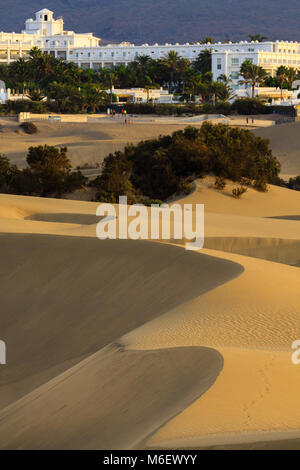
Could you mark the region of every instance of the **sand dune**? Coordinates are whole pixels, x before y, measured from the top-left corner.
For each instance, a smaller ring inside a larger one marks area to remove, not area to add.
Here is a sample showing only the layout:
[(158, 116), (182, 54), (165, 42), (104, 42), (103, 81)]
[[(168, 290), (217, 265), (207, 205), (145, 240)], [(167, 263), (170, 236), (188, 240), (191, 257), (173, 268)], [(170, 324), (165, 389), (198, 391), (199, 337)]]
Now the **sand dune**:
[(262, 129), (258, 129), (254, 131), (259, 136), (270, 139), (271, 147), (276, 157), (280, 160), (282, 167), (281, 171), (283, 175), (291, 176), (300, 175), (300, 122), (295, 123), (291, 123), (283, 124), (272, 127)]
[(206, 348), (194, 348), (166, 349), (159, 351), (126, 351), (119, 345), (113, 344), (101, 350), (0, 412), (0, 448), (11, 449), (75, 449), (117, 449), (140, 448), (149, 435), (206, 391), (214, 382), (222, 367), (223, 361), (221, 355), (216, 351)]
[(292, 267), (235, 255), (215, 252), (206, 249), (204, 252), (242, 263), (245, 270), (241, 276), (168, 313), (127, 335), (123, 342), (129, 348), (152, 349), (172, 346), (203, 345), (217, 349), (224, 356), (224, 368), (215, 385), (206, 394), (158, 432), (148, 443), (150, 447), (200, 447), (235, 442), (249, 442), (264, 440), (259, 432), (276, 431), (299, 431), (300, 423), (300, 414), (298, 404), (298, 393), (300, 385), (300, 376), (298, 368), (291, 361), (291, 344), (299, 335), (300, 308), (299, 289), (299, 268)]
[(232, 183), (222, 192), (212, 189), (213, 178), (196, 182), (196, 190), (176, 203), (205, 203), (205, 249), (198, 253), (188, 252), (178, 240), (159, 242), (121, 240), (99, 241), (95, 236), (96, 203), (5, 195), (0, 195), (0, 337), (7, 342), (8, 364), (0, 370), (0, 448), (7, 448), (223, 448), (299, 448), (300, 414), (298, 403), (300, 382), (299, 368), (291, 363), (291, 343), (299, 337), (300, 308), (299, 287), (299, 192), (271, 186), (268, 193), (260, 193), (250, 189), (240, 201), (230, 197)]
[(59, 146), (67, 146), (70, 159), (73, 166), (82, 165), (86, 163), (90, 164), (101, 163), (106, 155), (112, 152), (123, 149), (127, 143), (137, 143), (142, 140), (157, 137), (161, 134), (169, 134), (186, 126), (183, 122), (177, 123), (164, 124), (157, 122), (141, 122), (131, 125), (125, 126), (121, 119), (116, 118), (116, 122), (105, 121), (82, 124), (83, 123), (59, 123), (37, 122), (38, 133), (33, 135), (29, 135), (22, 133), (15, 133), (18, 129), (18, 122), (13, 123), (10, 121), (0, 120), (0, 126), (2, 122), (2, 132), (0, 132), (0, 153), (6, 154), (10, 159), (14, 163), (21, 167), (26, 166), (26, 156), (29, 147), (43, 144)]
[[(127, 143), (137, 143), (141, 140), (158, 137), (161, 133), (165, 135), (190, 125), (198, 126), (202, 123), (197, 121), (198, 117), (182, 119), (178, 118), (170, 118), (167, 122), (162, 116), (161, 123), (157, 117), (155, 122), (150, 116), (145, 119), (139, 117), (134, 119), (134, 124), (125, 126), (120, 118), (115, 118), (115, 121), (104, 119), (84, 124), (78, 123), (56, 123), (40, 122), (36, 123), (39, 133), (32, 135), (27, 135), (19, 130), (18, 123), (9, 118), (0, 118), (0, 152), (5, 154), (16, 164), (20, 167), (26, 166), (26, 156), (29, 147), (42, 144), (61, 146), (68, 146), (69, 156), (74, 167), (78, 165), (101, 163), (106, 155), (117, 150), (122, 150)], [(300, 123), (289, 123), (255, 130), (257, 135), (270, 139), (272, 150), (282, 164), (282, 174), (286, 176), (300, 175), (299, 131)]]
[[(240, 265), (200, 254), (196, 256), (179, 248), (155, 243), (114, 240), (102, 241), (77, 237), (60, 237), (32, 235), (1, 235), (0, 236), (1, 250), (1, 270), (0, 274), (1, 296), (1, 311), (0, 324), (1, 338), (6, 341), (9, 352), (9, 363), (0, 376), (0, 407), (5, 406), (61, 372), (135, 328), (182, 303), (240, 274), (243, 270)], [(217, 271), (217, 276), (209, 277), (204, 273)]]

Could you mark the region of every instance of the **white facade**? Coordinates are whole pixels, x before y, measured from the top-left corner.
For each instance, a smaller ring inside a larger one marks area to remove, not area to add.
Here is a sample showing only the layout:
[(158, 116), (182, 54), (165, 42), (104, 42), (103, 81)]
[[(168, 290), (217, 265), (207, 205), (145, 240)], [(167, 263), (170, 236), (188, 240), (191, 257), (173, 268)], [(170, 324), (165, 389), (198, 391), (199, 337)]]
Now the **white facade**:
[[(122, 103), (122, 102), (145, 103), (151, 101), (155, 103), (176, 103), (179, 102), (175, 100), (173, 94), (169, 94), (168, 90), (163, 89), (162, 87), (158, 89), (131, 88), (129, 89), (118, 89), (113, 87), (112, 91), (114, 95), (116, 95), (118, 102)], [(108, 95), (111, 90), (107, 90)]]
[(115, 45), (99, 46), (99, 38), (94, 37), (92, 33), (77, 34), (72, 31), (64, 31), (63, 27), (64, 23), (62, 18), (55, 19), (51, 10), (43, 9), (35, 14), (35, 19), (26, 19), (25, 28), (21, 34), (11, 33), (0, 33), (0, 62), (8, 63), (22, 57), (26, 58), (31, 48), (35, 46), (55, 56), (75, 63), (82, 67), (97, 69), (122, 64), (126, 65), (140, 55), (147, 55), (155, 59), (162, 58), (171, 51), (176, 51), (179, 55), (192, 61), (196, 59), (200, 52), (209, 48), (212, 52), (212, 67), (213, 77), (216, 81), (220, 75), (224, 74), (232, 79), (234, 89), (238, 88), (239, 73), (240, 67), (244, 60), (249, 59), (254, 63), (262, 66), (272, 75), (280, 65), (296, 68), (300, 68), (300, 43), (280, 41), (272, 42), (251, 42), (204, 44), (197, 43), (154, 45), (145, 44), (138, 46), (128, 43), (123, 43)]
[(65, 60), (72, 61), (72, 53), (74, 48), (93, 48), (98, 46), (100, 40), (91, 33), (77, 34), (72, 31), (64, 31), (63, 27), (64, 23), (62, 18), (54, 19), (53, 12), (47, 9), (43, 9), (35, 14), (35, 19), (28, 19), (25, 23), (25, 28), (20, 34), (15, 32), (11, 33), (0, 32), (0, 63), (9, 63), (22, 57), (27, 59), (29, 51), (34, 47), (37, 47), (43, 51), (50, 53)]
[(6, 103), (6, 101), (10, 99), (10, 91), (9, 89), (7, 90), (3, 81), (0, 81), (0, 104), (2, 104)]
[(279, 41), (273, 42), (262, 42), (264, 43), (254, 42), (249, 43), (243, 42), (232, 44), (228, 44), (226, 49), (222, 48), (217, 45), (213, 45), (212, 62), (212, 71), (215, 80), (222, 74), (224, 74), (232, 79), (234, 89), (238, 89), (239, 72), (241, 65), (246, 59), (250, 59), (254, 64), (262, 66), (271, 76), (274, 76), (276, 71), (279, 66), (283, 65), (287, 67), (300, 68), (300, 43), (296, 42)]

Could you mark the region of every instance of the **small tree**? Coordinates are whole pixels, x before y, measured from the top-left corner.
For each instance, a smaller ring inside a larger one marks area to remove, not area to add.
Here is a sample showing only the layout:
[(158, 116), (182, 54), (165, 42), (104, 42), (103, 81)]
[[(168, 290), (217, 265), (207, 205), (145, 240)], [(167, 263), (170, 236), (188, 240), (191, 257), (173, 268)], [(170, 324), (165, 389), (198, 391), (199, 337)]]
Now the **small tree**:
[[(59, 149), (52, 146), (45, 145), (45, 146), (30, 147), (27, 158), (27, 162), (29, 166), (29, 170), (35, 182), (35, 194), (46, 197), (52, 195), (59, 196), (64, 192), (68, 190), (71, 183), (72, 189), (75, 189), (74, 184), (74, 178), (71, 174), (71, 164), (69, 159), (67, 156), (67, 148), (65, 147)], [(77, 186), (82, 187), (83, 180), (78, 178), (77, 181), (78, 182)]]
[(232, 190), (232, 194), (234, 198), (239, 199), (247, 190), (248, 189), (242, 186), (238, 187), (237, 187)]
[(218, 177), (217, 176), (214, 184), (216, 189), (219, 190), (224, 190), (226, 186), (226, 182), (225, 178), (224, 178), (221, 176)]
[(212, 64), (212, 54), (210, 49), (206, 49), (202, 51), (201, 51), (194, 62), (193, 63), (193, 67), (199, 72), (203, 74), (207, 72), (211, 72)]
[(20, 126), (20, 127), (25, 133), (30, 134), (34, 134), (38, 132), (38, 130), (35, 124), (31, 122), (23, 122)]
[(265, 69), (262, 67), (252, 63), (251, 59), (246, 59), (243, 63), (240, 70), (240, 74), (243, 78), (243, 80), (240, 80), (240, 84), (246, 84), (246, 85), (250, 84), (252, 89), (252, 98), (254, 98), (255, 88), (258, 84), (259, 85), (264, 82), (268, 75)]
[(19, 171), (15, 165), (11, 165), (9, 159), (4, 155), (0, 154), (0, 192), (5, 193), (10, 192), (11, 188), (11, 184), (14, 178), (18, 173)]

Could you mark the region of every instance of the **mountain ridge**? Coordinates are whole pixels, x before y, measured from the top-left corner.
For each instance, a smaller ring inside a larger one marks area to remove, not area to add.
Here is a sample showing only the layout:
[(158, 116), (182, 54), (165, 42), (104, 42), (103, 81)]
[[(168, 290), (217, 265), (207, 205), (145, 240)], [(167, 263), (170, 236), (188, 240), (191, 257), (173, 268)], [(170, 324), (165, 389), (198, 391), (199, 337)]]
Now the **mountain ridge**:
[(203, 37), (209, 35), (220, 41), (228, 39), (235, 41), (247, 39), (248, 34), (262, 34), (272, 40), (300, 40), (298, 21), (300, 13), (300, 3), (296, 0), (290, 0), (289, 4), (281, 0), (252, 0), (250, 9), (249, 3), (244, 0), (162, 0), (108, 0), (46, 0), (42, 2), (38, 0), (11, 0), (7, 9), (7, 0), (0, 0), (1, 15), (0, 22), (0, 30), (8, 32), (14, 31), (18, 32), (23, 29), (25, 20), (42, 8), (48, 8), (55, 12), (55, 17), (63, 16), (65, 23), (65, 29), (77, 32), (92, 32), (106, 42), (111, 41), (119, 42), (124, 41), (130, 41), (139, 44), (145, 43), (186, 42), (198, 41)]

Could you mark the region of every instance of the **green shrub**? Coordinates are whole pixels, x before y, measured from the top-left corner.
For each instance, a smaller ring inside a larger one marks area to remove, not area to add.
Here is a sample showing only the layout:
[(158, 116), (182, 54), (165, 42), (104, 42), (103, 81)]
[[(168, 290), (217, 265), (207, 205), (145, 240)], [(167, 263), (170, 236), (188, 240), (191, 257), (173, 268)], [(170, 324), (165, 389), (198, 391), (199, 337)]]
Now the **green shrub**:
[(248, 189), (242, 186), (238, 187), (237, 187), (232, 190), (232, 193), (233, 197), (239, 199), (247, 190)]
[(269, 111), (268, 107), (259, 100), (255, 98), (239, 98), (232, 103), (231, 109), (239, 114), (244, 115), (248, 115), (265, 114), (269, 113)]
[(268, 190), (267, 179), (264, 177), (260, 177), (254, 181), (254, 188), (258, 190), (259, 191), (266, 192)]
[(103, 174), (92, 183), (96, 187), (98, 200), (112, 198), (110, 202), (117, 202), (119, 195), (125, 195), (134, 200), (137, 195), (153, 199), (165, 200), (177, 193), (190, 193), (192, 189), (191, 181), (197, 177), (202, 177), (208, 174), (215, 174), (218, 179), (217, 185), (223, 186), (222, 180), (228, 179), (239, 182), (244, 178), (249, 182), (264, 178), (268, 183), (278, 176), (280, 168), (279, 162), (272, 154), (267, 140), (257, 136), (248, 130), (237, 128), (231, 128), (222, 124), (214, 125), (206, 121), (199, 129), (190, 127), (177, 131), (172, 134), (141, 142), (136, 145), (128, 145), (122, 152), (118, 152), (105, 158), (102, 166)]
[(6, 113), (14, 114), (18, 114), (22, 112), (28, 112), (40, 114), (49, 112), (48, 111), (48, 106), (46, 102), (25, 100), (8, 100), (3, 107), (3, 111)]
[(11, 189), (11, 185), (13, 180), (19, 172), (19, 171), (16, 166), (11, 164), (8, 158), (4, 155), (0, 154), (0, 192), (3, 193), (9, 193)]
[(29, 195), (46, 197), (51, 196), (59, 197), (63, 193), (73, 191), (82, 187), (86, 184), (86, 178), (78, 171), (72, 173), (70, 162), (67, 156), (67, 148), (57, 149), (56, 147), (46, 146), (30, 147), (28, 152), (27, 159), (28, 167), (22, 170), (18, 170), (15, 166), (10, 164), (8, 158), (0, 155), (0, 191), (15, 194)]
[(293, 178), (290, 178), (287, 184), (287, 187), (294, 190), (300, 191), (300, 175), (297, 176)]
[(217, 190), (224, 190), (226, 186), (226, 180), (221, 176), (219, 177), (217, 177), (215, 181), (214, 185)]
[(33, 122), (23, 122), (20, 126), (20, 127), (25, 133), (30, 134), (34, 134), (38, 132), (38, 130), (36, 126)]

